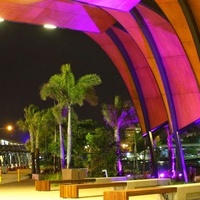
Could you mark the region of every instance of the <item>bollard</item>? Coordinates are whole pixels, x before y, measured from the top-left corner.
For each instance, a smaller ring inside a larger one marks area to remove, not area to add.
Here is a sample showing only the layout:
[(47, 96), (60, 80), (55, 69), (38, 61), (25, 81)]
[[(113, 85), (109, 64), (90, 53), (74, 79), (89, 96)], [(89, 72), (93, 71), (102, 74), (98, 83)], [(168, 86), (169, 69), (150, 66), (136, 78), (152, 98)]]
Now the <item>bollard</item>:
[(20, 169), (18, 169), (17, 172), (17, 179), (19, 183), (20, 181)]
[(104, 173), (105, 177), (108, 177), (108, 174), (106, 169), (103, 169), (102, 172)]

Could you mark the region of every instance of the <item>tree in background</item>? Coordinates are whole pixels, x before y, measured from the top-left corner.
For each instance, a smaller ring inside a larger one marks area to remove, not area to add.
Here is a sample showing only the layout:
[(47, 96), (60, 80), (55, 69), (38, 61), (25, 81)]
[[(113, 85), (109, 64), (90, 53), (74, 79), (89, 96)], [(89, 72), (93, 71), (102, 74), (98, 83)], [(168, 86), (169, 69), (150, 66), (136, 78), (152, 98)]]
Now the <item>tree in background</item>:
[(142, 152), (140, 151), (146, 152), (144, 151), (145, 149), (144, 140), (141, 133), (141, 129), (139, 125), (138, 123), (138, 125), (133, 127), (129, 127), (125, 129), (125, 134), (124, 143), (127, 144), (128, 148), (128, 152), (133, 152), (133, 159), (132, 172), (139, 173), (138, 154), (138, 152)]
[(30, 148), (31, 153), (32, 171), (32, 173), (36, 173), (35, 159), (35, 155), (36, 137), (36, 130), (37, 128), (35, 123), (34, 122), (34, 115), (39, 111), (38, 107), (32, 104), (30, 106), (25, 108), (24, 111), (24, 119), (19, 119), (16, 124), (22, 131), (28, 131), (30, 135), (30, 142), (31, 150)]
[(87, 120), (82, 120), (80, 121), (76, 120), (75, 122), (73, 119), (72, 124), (72, 131), (77, 134), (73, 134), (72, 140), (72, 144), (73, 148), (72, 151), (73, 151), (72, 155), (72, 159), (73, 165), (75, 168), (83, 168), (87, 167), (87, 150), (85, 147), (87, 146), (87, 142), (86, 137), (88, 133), (93, 134), (91, 135), (95, 134), (95, 129), (98, 127), (97, 122), (94, 121), (90, 119), (85, 119)]
[[(43, 168), (45, 171), (50, 169), (49, 168), (53, 169), (52, 168), (52, 163), (54, 166), (53, 171), (56, 171), (60, 169), (60, 160), (58, 163), (57, 158), (59, 158), (59, 146), (57, 139), (55, 141), (55, 138), (57, 134), (57, 132), (55, 136), (55, 128), (57, 124), (55, 120), (55, 118), (52, 112), (52, 108), (48, 108), (48, 109), (44, 111), (42, 119), (42, 125), (40, 133), (39, 145), (40, 149), (40, 153), (42, 157), (42, 164), (44, 168)], [(55, 160), (56, 157), (56, 162)]]
[(115, 104), (103, 104), (102, 107), (102, 111), (103, 117), (106, 123), (112, 128), (114, 132), (114, 136), (116, 145), (117, 165), (117, 171), (119, 176), (123, 175), (123, 169), (121, 159), (121, 152), (120, 141), (121, 143), (120, 136), (120, 129), (125, 127), (132, 126), (133, 126), (138, 123), (138, 118), (136, 114), (135, 109), (132, 104), (131, 101), (123, 101), (119, 96), (115, 96), (114, 103)]
[(114, 176), (116, 172), (116, 168), (112, 164), (116, 162), (116, 158), (115, 147), (112, 145), (114, 140), (112, 132), (107, 130), (103, 127), (99, 127), (94, 130), (94, 133), (88, 133), (86, 137), (87, 141), (87, 146), (86, 144), (85, 149), (87, 153), (87, 167), (89, 170), (89, 176), (92, 177), (102, 177), (102, 170), (106, 169), (108, 173), (109, 176)]
[(44, 113), (46, 111), (42, 110), (43, 111), (36, 110), (38, 111), (34, 113), (32, 117), (32, 125), (34, 126), (35, 138), (35, 159), (36, 173), (39, 174), (40, 174), (40, 167), (39, 150), (39, 140), (41, 135), (42, 129), (43, 124), (44, 126), (44, 118), (45, 120)]

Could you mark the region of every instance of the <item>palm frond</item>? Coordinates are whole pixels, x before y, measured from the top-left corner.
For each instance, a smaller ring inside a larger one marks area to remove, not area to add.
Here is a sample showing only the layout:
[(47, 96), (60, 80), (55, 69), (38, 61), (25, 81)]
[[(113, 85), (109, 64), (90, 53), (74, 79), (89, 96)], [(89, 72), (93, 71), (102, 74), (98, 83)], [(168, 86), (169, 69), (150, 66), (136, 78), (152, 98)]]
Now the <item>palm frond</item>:
[(97, 74), (89, 74), (82, 76), (77, 82), (77, 86), (81, 85), (81, 87), (86, 88), (94, 86), (100, 85), (102, 82), (100, 78)]
[(133, 125), (137, 123), (138, 123), (138, 118), (135, 109), (130, 101), (122, 101), (120, 97), (119, 96), (115, 96), (114, 103), (114, 105), (104, 104), (102, 106), (102, 112), (104, 119), (106, 122), (106, 123), (110, 125), (113, 129), (117, 127), (118, 130), (123, 127)]
[(61, 66), (61, 74), (63, 82), (66, 87), (65, 88), (66, 92), (69, 93), (69, 91), (73, 86), (74, 88), (75, 82), (75, 78), (73, 72), (72, 73), (71, 68), (69, 64), (65, 64)]

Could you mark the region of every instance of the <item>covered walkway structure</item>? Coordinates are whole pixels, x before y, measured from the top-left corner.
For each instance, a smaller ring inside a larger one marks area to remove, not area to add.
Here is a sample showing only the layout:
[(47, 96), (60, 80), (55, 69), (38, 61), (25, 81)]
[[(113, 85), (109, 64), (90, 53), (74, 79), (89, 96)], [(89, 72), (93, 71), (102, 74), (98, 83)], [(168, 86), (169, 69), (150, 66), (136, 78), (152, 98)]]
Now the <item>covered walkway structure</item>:
[[(198, 122), (200, 115), (200, 95), (199, 91), (200, 79), (200, 65), (199, 61), (200, 53), (200, 17), (199, 13), (200, 7), (200, 0), (64, 0), (0, 0), (0, 17), (15, 22), (23, 22), (31, 24), (43, 25), (47, 23), (56, 25), (57, 27), (81, 31), (86, 34), (98, 44), (105, 51), (117, 68), (128, 89), (137, 112), (143, 133), (146, 133), (149, 138), (153, 163), (155, 160), (152, 147), (153, 143), (153, 130), (162, 125), (167, 123), (167, 132), (173, 135), (175, 139), (178, 161), (179, 172), (182, 172), (184, 179), (187, 183), (187, 174), (179, 134), (188, 127)], [(156, 176), (156, 167), (154, 167), (154, 175)]]
[(30, 164), (30, 152), (27, 151), (25, 145), (20, 143), (8, 141), (6, 140), (0, 139), (0, 169), (2, 173), (7, 173), (8, 170), (14, 170), (24, 168), (29, 168)]

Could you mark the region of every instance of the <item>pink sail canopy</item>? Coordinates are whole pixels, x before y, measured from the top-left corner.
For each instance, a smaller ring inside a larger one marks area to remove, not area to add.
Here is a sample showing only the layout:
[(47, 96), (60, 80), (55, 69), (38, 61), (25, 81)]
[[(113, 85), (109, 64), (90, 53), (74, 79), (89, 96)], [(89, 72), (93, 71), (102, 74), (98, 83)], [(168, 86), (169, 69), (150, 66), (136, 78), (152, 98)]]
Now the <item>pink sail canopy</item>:
[(110, 58), (117, 68), (129, 91), (137, 111), (143, 132), (147, 131), (154, 128), (167, 121), (172, 124), (172, 128), (180, 129), (200, 118), (200, 103), (199, 86), (200, 82), (199, 49), (198, 37), (200, 26), (200, 18), (198, 12), (200, 5), (198, 0), (188, 2), (189, 8), (191, 12), (189, 18), (186, 12), (177, 1), (163, 0), (156, 0), (152, 5), (146, 5), (138, 0), (79, 0), (73, 1), (65, 0), (4, 0), (0, 2), (0, 17), (10, 21), (41, 25), (48, 24), (52, 24), (58, 27), (63, 28), (81, 31), (89, 36), (100, 45)]
[[(183, 129), (196, 121), (200, 118), (200, 96), (199, 92), (200, 78), (200, 65), (199, 61), (200, 55), (200, 17), (199, 13), (200, 7), (200, 0), (195, 0), (191, 1), (163, 0), (146, 1), (134, 0), (76, 0), (72, 1), (68, 0), (0, 0), (0, 17), (10, 21), (41, 25), (47, 24), (51, 24), (60, 28), (81, 31), (93, 39), (106, 53), (115, 65), (121, 76), (129, 92), (137, 112), (143, 133), (148, 132), (150, 141), (152, 136), (151, 131), (163, 124), (168, 123), (171, 131), (174, 135), (176, 144), (179, 168), (183, 175), (185, 182), (187, 182), (187, 176), (183, 153), (178, 134), (182, 128)], [(149, 148), (153, 150), (152, 143)], [(154, 173), (156, 176), (156, 170), (154, 166)], [(152, 160), (154, 154), (152, 150)], [(156, 163), (154, 159), (152, 163)]]

